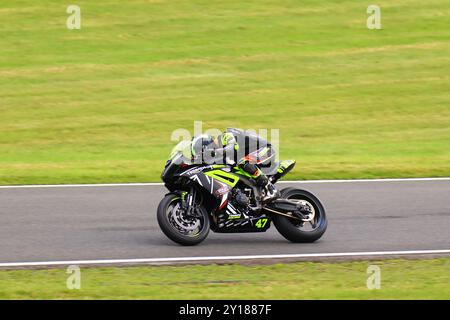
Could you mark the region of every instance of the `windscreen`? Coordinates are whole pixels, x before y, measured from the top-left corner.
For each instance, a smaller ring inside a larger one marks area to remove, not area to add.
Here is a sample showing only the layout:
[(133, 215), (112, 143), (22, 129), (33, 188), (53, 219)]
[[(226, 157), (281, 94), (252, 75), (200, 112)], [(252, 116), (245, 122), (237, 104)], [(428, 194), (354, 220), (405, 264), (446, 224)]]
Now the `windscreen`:
[(173, 158), (178, 155), (181, 155), (182, 162), (189, 163), (192, 157), (191, 148), (191, 141), (189, 140), (182, 140), (173, 148), (170, 155), (170, 159), (174, 159)]

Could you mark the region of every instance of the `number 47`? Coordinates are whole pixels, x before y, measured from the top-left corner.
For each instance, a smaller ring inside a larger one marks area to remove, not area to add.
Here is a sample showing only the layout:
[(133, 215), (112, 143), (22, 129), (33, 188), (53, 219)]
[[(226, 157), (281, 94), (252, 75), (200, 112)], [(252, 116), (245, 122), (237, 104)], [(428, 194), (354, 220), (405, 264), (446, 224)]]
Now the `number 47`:
[(255, 224), (256, 227), (259, 228), (264, 228), (264, 227), (266, 224), (268, 220), (267, 218), (262, 218), (258, 220)]

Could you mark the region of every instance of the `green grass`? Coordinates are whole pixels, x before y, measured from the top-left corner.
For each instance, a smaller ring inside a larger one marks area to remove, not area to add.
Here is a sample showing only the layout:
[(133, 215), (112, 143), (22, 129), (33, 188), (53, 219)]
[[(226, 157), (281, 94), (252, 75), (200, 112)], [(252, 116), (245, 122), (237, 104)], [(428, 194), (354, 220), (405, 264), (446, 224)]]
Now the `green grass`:
[[(313, 263), (309, 262), (258, 266), (226, 265), (210, 265), (206, 266), (89, 268), (81, 269), (81, 290), (69, 290), (66, 286), (67, 275), (64, 269), (40, 270), (0, 271), (0, 299), (285, 299), (450, 299), (450, 258), (442, 258), (431, 260), (394, 260), (334, 263)], [(379, 266), (381, 271), (381, 288), (373, 290), (367, 289), (367, 267), (372, 264)]]
[(441, 0), (376, 1), (382, 11), (382, 30), (367, 30), (366, 25), (368, 2), (354, 0), (330, 1), (306, 0), (209, 1), (76, 0), (82, 11), (82, 30), (66, 30), (66, 4), (53, 0), (1, 0), (0, 9), (0, 184), (128, 182), (139, 181), (157, 181), (168, 153), (174, 144), (169, 138), (173, 129), (184, 128), (193, 131), (193, 120), (204, 120), (204, 129), (229, 127), (280, 129), (280, 158), (295, 158), (299, 165), (288, 177), (294, 179), (450, 176), (450, 170), (450, 2)]

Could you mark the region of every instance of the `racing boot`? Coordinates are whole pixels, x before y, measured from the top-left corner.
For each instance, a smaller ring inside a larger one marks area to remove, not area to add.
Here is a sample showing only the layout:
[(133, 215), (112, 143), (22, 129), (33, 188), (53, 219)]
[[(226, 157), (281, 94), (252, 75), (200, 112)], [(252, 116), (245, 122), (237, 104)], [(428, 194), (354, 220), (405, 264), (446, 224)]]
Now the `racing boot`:
[(279, 197), (279, 192), (271, 182), (268, 182), (264, 188), (264, 191), (265, 195), (263, 198), (263, 202), (267, 202), (274, 199)]
[(262, 202), (268, 202), (278, 197), (279, 196), (279, 192), (278, 191), (275, 187), (263, 173), (259, 173), (261, 174), (256, 178), (256, 182), (262, 197), (261, 198)]

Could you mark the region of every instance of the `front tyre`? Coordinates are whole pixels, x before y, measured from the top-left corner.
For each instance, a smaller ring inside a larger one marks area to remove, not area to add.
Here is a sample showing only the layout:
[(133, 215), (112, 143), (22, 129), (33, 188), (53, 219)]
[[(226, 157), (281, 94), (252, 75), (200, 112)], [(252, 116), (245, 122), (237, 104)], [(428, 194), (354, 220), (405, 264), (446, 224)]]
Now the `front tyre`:
[(202, 206), (198, 206), (195, 211), (195, 217), (187, 216), (185, 212), (181, 207), (181, 199), (179, 195), (171, 194), (164, 197), (159, 204), (157, 211), (157, 217), (158, 223), (161, 229), (166, 236), (173, 241), (179, 244), (187, 246), (195, 245), (203, 241), (208, 235), (210, 228), (210, 224), (208, 214), (206, 210)]
[(286, 188), (281, 191), (281, 198), (297, 201), (305, 205), (309, 206), (311, 210), (311, 214), (302, 221), (295, 220), (279, 215), (274, 215), (274, 224), (279, 233), (288, 240), (295, 243), (310, 243), (319, 239), (325, 233), (327, 226), (327, 220), (324, 207), (316, 196), (309, 192), (304, 190), (293, 188)]

